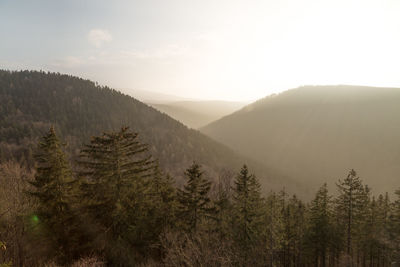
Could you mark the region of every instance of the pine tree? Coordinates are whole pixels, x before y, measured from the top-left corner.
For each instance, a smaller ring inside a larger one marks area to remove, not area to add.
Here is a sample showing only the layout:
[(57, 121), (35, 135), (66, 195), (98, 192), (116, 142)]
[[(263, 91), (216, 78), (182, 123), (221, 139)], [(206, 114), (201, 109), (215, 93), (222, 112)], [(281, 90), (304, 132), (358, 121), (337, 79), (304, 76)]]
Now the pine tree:
[(391, 248), (393, 252), (393, 259), (398, 262), (400, 262), (400, 189), (399, 189), (394, 192), (396, 193), (395, 194), (396, 198), (392, 205), (392, 210), (389, 218), (390, 236), (390, 240)]
[(375, 198), (373, 203), (371, 203), (371, 196), (370, 189), (366, 184), (362, 189), (358, 197), (356, 213), (355, 212), (354, 219), (355, 224), (354, 231), (354, 244), (356, 249), (357, 261), (357, 265), (361, 264), (366, 265), (367, 260), (369, 260), (369, 256), (373, 250), (370, 246), (375, 246), (376, 236), (373, 235), (376, 230), (376, 224), (380, 224), (380, 221), (378, 217), (377, 208)]
[(380, 232), (382, 231), (384, 222), (381, 211), (379, 209), (379, 203), (375, 199), (375, 197), (373, 197), (369, 204), (368, 211), (363, 222), (362, 226), (362, 239), (361, 246), (363, 253), (363, 260), (362, 265), (366, 266), (368, 262), (370, 266), (375, 266), (379, 261), (379, 257), (381, 246), (384, 245), (380, 243), (380, 238), (384, 232)]
[(327, 263), (327, 257), (330, 250), (333, 251), (334, 242), (339, 234), (335, 232), (333, 217), (332, 199), (328, 194), (327, 184), (324, 184), (317, 193), (309, 208), (309, 222), (307, 232), (305, 239), (308, 248), (312, 250), (311, 253), (314, 259), (314, 266), (320, 266), (325, 267)]
[(282, 225), (283, 229), (282, 242), (282, 249), (283, 255), (282, 260), (284, 266), (289, 265), (299, 265), (299, 255), (302, 248), (302, 244), (301, 240), (303, 239), (305, 228), (304, 230), (305, 220), (305, 206), (295, 195), (291, 198), (290, 198), (286, 205), (283, 205), (282, 214)]
[(146, 233), (143, 222), (149, 211), (149, 196), (150, 192), (149, 181), (154, 173), (154, 163), (147, 151), (147, 146), (142, 144), (137, 139), (139, 134), (130, 132), (128, 128), (124, 127), (119, 132), (111, 133), (105, 133), (101, 136), (92, 138), (91, 143), (81, 150), (81, 158), (79, 162), (81, 169), (79, 173), (81, 178), (83, 201), (83, 208), (89, 219), (93, 221), (97, 227), (94, 233), (96, 243), (100, 244), (97, 249), (106, 253), (110, 263), (118, 265), (128, 265), (135, 261), (134, 253), (127, 251), (133, 246), (138, 250), (143, 249), (145, 238), (142, 236)]
[(219, 176), (218, 184), (217, 182), (213, 203), (212, 216), (214, 224), (213, 231), (217, 233), (221, 242), (226, 239), (231, 238), (232, 222), (232, 211), (233, 213), (231, 190), (231, 181), (232, 175), (228, 171)]
[(152, 222), (147, 221), (150, 230), (155, 238), (159, 238), (157, 237), (168, 228), (174, 228), (177, 205), (176, 194), (176, 190), (174, 186), (174, 181), (172, 177), (161, 172), (157, 165), (154, 176), (151, 178), (149, 186), (150, 186), (149, 202), (150, 206), (150, 216), (149, 220)]
[(233, 192), (234, 223), (235, 239), (243, 250), (246, 263), (248, 259), (248, 253), (261, 238), (263, 232), (262, 227), (262, 219), (264, 206), (264, 200), (261, 196), (260, 190), (260, 185), (255, 175), (250, 175), (246, 165), (244, 165), (235, 180)]
[(209, 193), (211, 186), (211, 182), (204, 178), (201, 169), (200, 165), (194, 162), (185, 172), (185, 175), (188, 180), (186, 184), (182, 190), (178, 188), (177, 196), (179, 204), (179, 216), (183, 224), (183, 226), (188, 232), (193, 233), (197, 231), (199, 227), (200, 222), (209, 214), (209, 204), (210, 202)]
[(362, 212), (362, 207), (363, 197), (365, 193), (364, 188), (360, 179), (355, 171), (351, 170), (347, 176), (343, 181), (339, 180), (337, 186), (339, 193), (337, 200), (338, 209), (336, 210), (339, 212), (338, 216), (341, 220), (340, 223), (345, 231), (344, 235), (345, 235), (346, 244), (345, 247), (347, 256), (353, 265), (353, 240), (354, 236), (357, 232), (356, 226), (358, 226)]
[(278, 259), (278, 255), (280, 254), (281, 246), (283, 243), (283, 213), (284, 207), (282, 206), (285, 202), (281, 197), (285, 198), (286, 193), (282, 194), (278, 194), (274, 192), (270, 192), (272, 193), (267, 197), (266, 202), (266, 209), (264, 219), (265, 230), (266, 246), (268, 253), (268, 258), (269, 266), (273, 266), (274, 262)]
[(390, 216), (392, 208), (388, 193), (387, 191), (383, 197), (383, 195), (379, 195), (377, 203), (377, 207), (378, 215), (380, 219), (380, 227), (378, 236), (380, 247), (378, 258), (378, 264), (381, 265), (386, 266), (390, 260), (391, 256), (390, 240)]
[(32, 182), (33, 190), (29, 192), (37, 201), (36, 214), (32, 214), (32, 219), (40, 230), (49, 246), (47, 253), (55, 253), (55, 255), (48, 255), (49, 257), (53, 256), (63, 263), (73, 258), (73, 234), (75, 221), (73, 211), (73, 193), (76, 181), (73, 177), (70, 167), (62, 148), (63, 147), (55, 133), (54, 127), (51, 127), (47, 135), (44, 136), (38, 147), (38, 152), (35, 156), (36, 162), (36, 174)]

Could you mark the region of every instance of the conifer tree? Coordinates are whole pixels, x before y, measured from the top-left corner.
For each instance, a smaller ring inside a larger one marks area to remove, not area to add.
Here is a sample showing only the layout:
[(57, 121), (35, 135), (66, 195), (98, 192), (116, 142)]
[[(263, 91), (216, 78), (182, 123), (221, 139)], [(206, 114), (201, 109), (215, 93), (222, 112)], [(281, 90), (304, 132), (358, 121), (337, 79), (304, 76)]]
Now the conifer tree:
[(235, 237), (238, 243), (243, 249), (246, 262), (248, 254), (254, 244), (261, 239), (262, 232), (262, 221), (264, 200), (261, 196), (260, 190), (260, 185), (255, 175), (250, 175), (246, 165), (244, 165), (237, 176), (234, 184), (233, 195), (234, 221), (235, 228), (234, 226)]
[(391, 258), (390, 235), (390, 215), (392, 210), (392, 206), (390, 201), (388, 192), (386, 192), (384, 196), (380, 194), (377, 201), (377, 207), (378, 215), (380, 223), (380, 227), (376, 230), (379, 232), (378, 236), (380, 247), (378, 254), (378, 264), (385, 266), (387, 265)]
[(220, 176), (216, 187), (215, 195), (213, 201), (212, 217), (215, 224), (213, 231), (217, 233), (221, 241), (228, 238), (231, 238), (232, 222), (232, 211), (233, 213), (231, 190), (231, 179), (232, 177), (230, 173), (226, 172)]
[(158, 166), (157, 166), (154, 174), (150, 181), (150, 189), (149, 202), (151, 206), (152, 226), (149, 225), (151, 232), (157, 237), (162, 231), (166, 230), (166, 228), (174, 226), (177, 206), (176, 194), (176, 190), (174, 186), (174, 180), (170, 175), (166, 175), (162, 173)]
[(48, 257), (54, 256), (59, 261), (64, 263), (74, 257), (73, 252), (73, 246), (69, 241), (73, 242), (73, 228), (75, 222), (73, 212), (73, 193), (76, 181), (73, 177), (70, 167), (62, 148), (63, 146), (57, 136), (53, 127), (51, 127), (48, 133), (42, 139), (38, 146), (38, 152), (35, 156), (36, 162), (36, 174), (32, 182), (33, 190), (29, 192), (37, 201), (36, 214), (32, 214), (32, 219), (37, 227), (37, 231), (44, 235), (45, 241), (49, 247), (47, 253), (53, 254)]
[(286, 205), (283, 205), (282, 214), (282, 225), (283, 229), (282, 242), (282, 248), (283, 256), (281, 260), (284, 266), (289, 265), (293, 265), (295, 266), (299, 264), (299, 255), (302, 248), (302, 240), (304, 235), (305, 215), (305, 206), (295, 195), (289, 199)]
[(354, 245), (356, 249), (357, 261), (357, 265), (361, 264), (366, 265), (367, 261), (370, 260), (370, 256), (373, 256), (375, 250), (370, 246), (376, 246), (375, 242), (377, 242), (376, 235), (376, 225), (381, 223), (378, 217), (379, 215), (377, 212), (377, 205), (375, 199), (373, 199), (373, 204), (371, 200), (371, 194), (370, 189), (366, 184), (362, 189), (358, 197), (356, 213), (355, 212), (354, 219), (355, 224), (354, 227)]
[(361, 181), (357, 174), (354, 170), (351, 170), (347, 176), (343, 181), (339, 180), (337, 186), (339, 193), (337, 200), (338, 209), (337, 210), (339, 214), (337, 214), (340, 220), (341, 225), (345, 231), (344, 234), (346, 242), (345, 247), (346, 254), (348, 255), (352, 265), (353, 263), (353, 239), (358, 229), (356, 229), (360, 221), (360, 217), (364, 211), (362, 210), (365, 192)]
[(381, 245), (380, 240), (383, 221), (382, 215), (379, 209), (378, 201), (375, 200), (375, 197), (373, 197), (369, 204), (368, 211), (363, 222), (362, 227), (362, 237), (361, 248), (363, 252), (362, 265), (366, 266), (368, 262), (370, 266), (375, 266), (379, 261), (379, 256), (382, 244)]
[(185, 172), (185, 177), (188, 179), (183, 189), (178, 189), (177, 196), (179, 204), (179, 216), (183, 224), (183, 226), (188, 232), (192, 233), (197, 231), (199, 227), (200, 222), (209, 215), (209, 204), (210, 202), (209, 193), (211, 186), (211, 182), (204, 178), (201, 169), (200, 165), (194, 162)]
[(389, 219), (390, 217), (389, 225), (390, 223), (390, 238), (391, 248), (393, 252), (393, 259), (398, 262), (400, 261), (400, 189), (399, 189), (395, 191), (395, 196), (396, 198), (392, 205), (392, 209)]
[(328, 195), (328, 191), (327, 184), (324, 184), (317, 193), (309, 208), (309, 222), (307, 232), (305, 239), (307, 247), (312, 249), (311, 253), (314, 259), (314, 266), (318, 266), (325, 267), (327, 263), (327, 258), (329, 251), (332, 251), (333, 243), (338, 236), (339, 235), (335, 231), (333, 216), (332, 201), (331, 196)]
[(266, 202), (266, 209), (264, 217), (265, 225), (265, 230), (266, 246), (268, 253), (268, 258), (269, 266), (273, 266), (274, 262), (278, 259), (278, 254), (280, 254), (281, 246), (283, 242), (283, 213), (284, 207), (281, 205), (284, 205), (284, 200), (282, 200), (286, 193), (284, 195), (271, 192), (271, 194), (267, 197)]
[(138, 250), (143, 249), (144, 234), (147, 232), (143, 230), (143, 218), (147, 216), (149, 208), (148, 197), (150, 189), (148, 185), (150, 177), (154, 174), (154, 163), (147, 151), (147, 146), (142, 144), (137, 139), (139, 134), (130, 132), (128, 128), (124, 127), (119, 132), (105, 133), (101, 136), (93, 137), (90, 143), (81, 150), (81, 157), (79, 163), (81, 167), (79, 174), (81, 178), (84, 211), (97, 227), (94, 235), (101, 251), (105, 252), (110, 263), (117, 265), (131, 264), (135, 261), (134, 253), (126, 251), (133, 246)]

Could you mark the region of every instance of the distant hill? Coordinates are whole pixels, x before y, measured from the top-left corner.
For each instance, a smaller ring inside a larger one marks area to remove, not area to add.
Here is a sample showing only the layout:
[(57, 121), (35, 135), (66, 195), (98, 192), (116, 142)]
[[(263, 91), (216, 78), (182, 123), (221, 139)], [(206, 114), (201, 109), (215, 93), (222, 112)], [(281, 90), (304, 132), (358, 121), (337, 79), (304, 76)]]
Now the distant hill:
[(195, 130), (191, 130), (177, 121), (149, 106), (131, 97), (109, 88), (96, 86), (93, 82), (75, 77), (61, 74), (30, 71), (13, 72), (5, 71), (0, 71), (0, 161), (15, 159), (32, 162), (32, 154), (35, 150), (38, 138), (48, 131), (51, 124), (55, 125), (58, 133), (67, 144), (68, 151), (73, 158), (77, 154), (82, 144), (89, 142), (91, 136), (100, 134), (105, 131), (119, 130), (122, 125), (130, 126), (131, 130), (139, 133), (140, 141), (149, 144), (152, 155), (158, 159), (162, 168), (179, 179), (185, 170), (194, 160), (203, 165), (208, 174), (214, 177), (224, 171), (236, 171), (245, 163), (258, 175), (266, 190), (277, 189), (283, 186), (295, 190), (299, 186), (277, 172), (263, 166), (255, 161), (239, 155), (235, 153), (230, 149)]
[(153, 104), (149, 102), (150, 105), (188, 126), (195, 129), (206, 125), (210, 123), (234, 112), (245, 106), (246, 103), (242, 102), (216, 101), (179, 101), (175, 102), (160, 104)]
[(121, 91), (126, 92), (131, 96), (140, 101), (146, 103), (163, 104), (175, 102), (180, 101), (189, 101), (194, 99), (191, 99), (178, 96), (151, 91), (146, 90), (134, 89), (121, 89)]
[(357, 86), (305, 86), (262, 99), (233, 114), (204, 127), (200, 130), (209, 136), (250, 157), (257, 159), (298, 180), (313, 185), (318, 185), (326, 181), (332, 183), (339, 178), (343, 178), (349, 169), (354, 168), (367, 184), (380, 191), (392, 191), (400, 186), (400, 88), (380, 88)]

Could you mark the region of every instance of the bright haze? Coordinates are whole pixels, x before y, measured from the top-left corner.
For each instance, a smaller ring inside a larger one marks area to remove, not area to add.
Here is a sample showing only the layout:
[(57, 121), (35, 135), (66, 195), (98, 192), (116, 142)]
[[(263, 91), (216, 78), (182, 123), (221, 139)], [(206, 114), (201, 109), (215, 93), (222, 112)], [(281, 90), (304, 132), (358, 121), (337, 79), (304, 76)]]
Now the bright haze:
[(106, 0), (91, 0), (55, 1), (51, 0), (29, 1), (1, 0), (0, 5), (0, 67), (8, 69), (38, 69), (72, 74), (91, 79), (114, 88), (131, 88), (122, 90), (129, 94), (131, 89), (151, 91), (197, 99), (215, 99), (241, 101), (254, 100), (272, 93), (307, 84), (351, 84), (400, 87), (400, 80), (397, 65), (400, 60), (400, 0), (357, 1), (347, 0), (324, 1), (316, 0), (237, 1), (233, 0), (207, 0), (199, 1), (177, 0), (110, 1)]

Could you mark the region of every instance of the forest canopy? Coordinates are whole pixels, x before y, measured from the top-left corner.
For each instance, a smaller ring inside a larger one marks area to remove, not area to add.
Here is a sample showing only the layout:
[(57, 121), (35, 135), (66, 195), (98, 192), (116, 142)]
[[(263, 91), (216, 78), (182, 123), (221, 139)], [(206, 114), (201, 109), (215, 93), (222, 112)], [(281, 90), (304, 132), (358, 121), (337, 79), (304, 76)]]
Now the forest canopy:
[[(388, 194), (374, 196), (354, 170), (350, 170), (347, 176), (337, 181), (337, 193), (335, 197), (330, 194), (325, 183), (314, 195), (313, 200), (307, 203), (283, 190), (262, 195), (258, 179), (245, 164), (237, 174), (227, 173), (213, 179), (204, 172), (201, 165), (194, 162), (186, 167), (183, 186), (176, 185), (174, 178), (164, 172), (149, 153), (148, 146), (137, 141), (137, 134), (125, 127), (116, 132), (109, 132), (94, 137), (80, 149), (80, 158), (74, 162), (67, 160), (63, 144), (52, 126), (47, 134), (40, 139), (37, 152), (34, 156), (36, 161), (34, 173), (15, 162), (2, 163), (0, 167), (0, 238), (2, 249), (0, 261), (4, 266), (31, 266), (84, 264), (100, 266), (293, 266), (387, 266), (400, 259), (400, 191), (396, 191), (395, 201), (390, 201)], [(74, 171), (72, 165), (81, 166)]]

